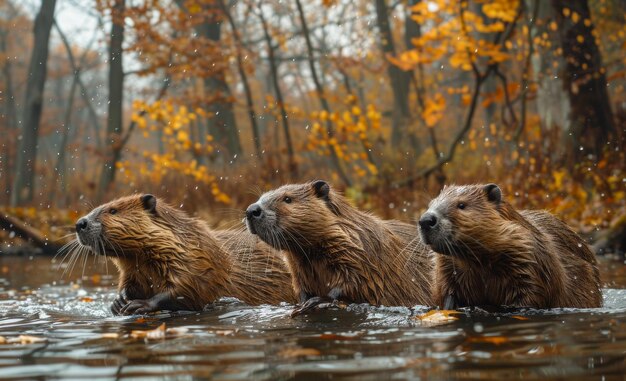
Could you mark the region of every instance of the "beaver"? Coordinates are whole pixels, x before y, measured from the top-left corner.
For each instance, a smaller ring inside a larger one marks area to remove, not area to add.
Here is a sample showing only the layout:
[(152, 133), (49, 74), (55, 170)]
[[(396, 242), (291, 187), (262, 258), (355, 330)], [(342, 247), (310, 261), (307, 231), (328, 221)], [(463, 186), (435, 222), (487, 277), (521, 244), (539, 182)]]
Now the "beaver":
[(285, 251), (294, 284), (301, 306), (294, 311), (294, 315), (304, 312), (325, 301), (341, 299), (346, 302), (409, 306), (430, 304), (432, 300), (430, 295), (432, 260), (426, 247), (415, 237), (413, 225), (392, 220), (386, 221), (352, 207), (347, 200), (322, 180), (300, 184), (285, 185), (262, 195), (258, 201), (247, 208), (245, 221), (249, 231), (276, 249)]
[(468, 306), (500, 306), (543, 308), (570, 307), (583, 308), (600, 307), (602, 303), (598, 265), (595, 257), (583, 240), (564, 223), (546, 211), (536, 210), (516, 211), (502, 196), (501, 189), (495, 184), (481, 185), (451, 186), (444, 187), (439, 196), (431, 201), (428, 210), (419, 219), (419, 229), (422, 240), (436, 253), (435, 278), (433, 296), (435, 303), (440, 307), (446, 309)]
[(147, 194), (123, 197), (95, 208), (87, 215), (79, 219), (76, 224), (77, 247), (111, 258), (119, 270), (119, 296), (110, 308), (114, 314), (140, 314), (161, 310), (200, 310), (206, 305), (223, 296), (233, 296), (250, 305), (275, 304), (282, 302), (295, 302), (295, 294), (291, 286), (291, 277), (283, 257), (269, 254), (273, 249), (259, 242), (247, 232), (224, 231), (214, 232), (201, 220), (190, 217), (182, 211), (158, 201), (154, 195)]

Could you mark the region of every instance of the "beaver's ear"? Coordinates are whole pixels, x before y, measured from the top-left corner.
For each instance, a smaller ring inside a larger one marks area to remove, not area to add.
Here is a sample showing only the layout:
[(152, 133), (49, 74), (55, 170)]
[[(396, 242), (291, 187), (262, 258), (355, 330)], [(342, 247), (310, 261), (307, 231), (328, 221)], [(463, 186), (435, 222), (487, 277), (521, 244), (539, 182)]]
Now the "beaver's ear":
[(326, 200), (330, 199), (329, 198), (330, 187), (327, 182), (326, 182), (322, 180), (318, 180), (313, 183), (313, 188), (317, 197)]
[(498, 185), (492, 183), (485, 186), (484, 189), (485, 192), (489, 201), (490, 201), (497, 204), (501, 202), (502, 198), (502, 195), (501, 190), (498, 186)]
[(141, 197), (141, 201), (145, 210), (149, 211), (151, 213), (155, 213), (156, 211), (156, 206), (157, 202), (156, 197), (150, 194), (146, 194), (142, 196)]

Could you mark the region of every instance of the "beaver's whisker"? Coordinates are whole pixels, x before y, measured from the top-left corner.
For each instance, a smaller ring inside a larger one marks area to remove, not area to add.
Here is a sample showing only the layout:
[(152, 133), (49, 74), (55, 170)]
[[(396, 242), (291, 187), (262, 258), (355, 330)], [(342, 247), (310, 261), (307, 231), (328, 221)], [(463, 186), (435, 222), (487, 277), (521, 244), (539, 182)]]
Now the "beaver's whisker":
[[(309, 265), (313, 265), (308, 255), (307, 251), (300, 243), (299, 241), (292, 236), (292, 233), (286, 230), (282, 230), (281, 232), (280, 230), (280, 234), (287, 234), (292, 238), (292, 242), (294, 242), (298, 247), (300, 251), (304, 256), (309, 264)], [(311, 243), (306, 240), (309, 245), (311, 247)], [(287, 243), (285, 243), (285, 247), (288, 247)]]

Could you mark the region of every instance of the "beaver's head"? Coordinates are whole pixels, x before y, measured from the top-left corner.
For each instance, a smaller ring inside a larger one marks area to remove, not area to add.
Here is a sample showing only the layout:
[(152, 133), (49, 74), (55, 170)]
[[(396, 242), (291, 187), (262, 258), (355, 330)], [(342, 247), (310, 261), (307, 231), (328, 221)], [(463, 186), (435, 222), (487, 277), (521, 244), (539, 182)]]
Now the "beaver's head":
[(504, 237), (498, 237), (502, 231), (503, 223), (502, 207), (503, 203), (501, 190), (495, 183), (486, 185), (450, 186), (444, 188), (438, 196), (430, 202), (428, 210), (421, 217), (419, 221), (419, 229), (422, 240), (436, 252), (446, 255), (462, 256), (489, 251), (490, 242), (494, 242)]
[(337, 213), (336, 207), (332, 201), (333, 195), (329, 184), (320, 180), (303, 184), (294, 184), (286, 185), (263, 194), (258, 201), (247, 208), (245, 220), (248, 230), (276, 249), (285, 249), (297, 252), (318, 246), (324, 237), (323, 231), (332, 225)]
[(95, 208), (87, 215), (77, 220), (76, 227), (77, 242), (98, 254), (111, 254), (120, 257), (136, 254), (138, 250), (142, 250), (151, 238), (151, 232), (163, 230), (162, 223), (157, 210), (157, 200), (155, 196), (148, 194), (143, 195), (136, 195), (119, 198)]

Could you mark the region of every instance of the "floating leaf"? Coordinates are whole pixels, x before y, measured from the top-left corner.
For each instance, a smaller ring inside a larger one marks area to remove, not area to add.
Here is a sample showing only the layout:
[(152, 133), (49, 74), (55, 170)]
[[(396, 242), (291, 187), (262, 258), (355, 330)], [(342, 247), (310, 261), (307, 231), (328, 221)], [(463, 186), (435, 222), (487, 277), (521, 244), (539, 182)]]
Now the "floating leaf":
[(424, 325), (434, 326), (449, 323), (459, 319), (453, 315), (461, 313), (455, 310), (432, 310), (424, 314), (416, 316), (416, 319), (420, 320)]
[(135, 338), (159, 339), (165, 338), (166, 330), (166, 324), (162, 323), (160, 326), (152, 330), (135, 330), (131, 331), (130, 337)]
[(308, 356), (318, 356), (322, 354), (319, 350), (312, 348), (289, 348), (279, 352), (278, 355), (281, 357), (290, 358)]

